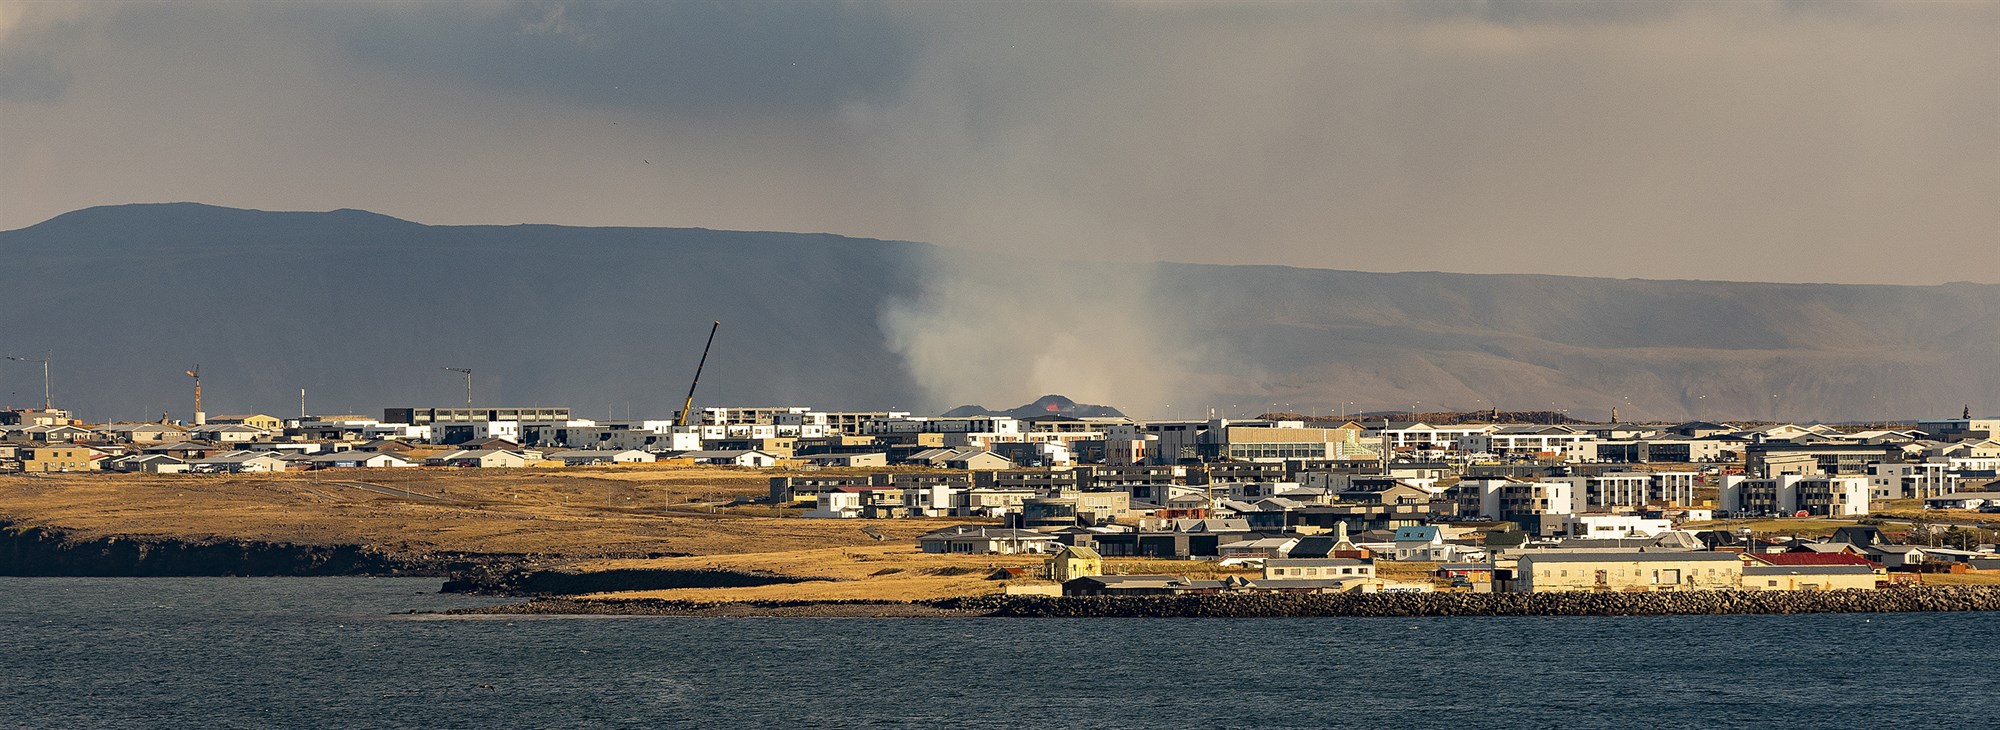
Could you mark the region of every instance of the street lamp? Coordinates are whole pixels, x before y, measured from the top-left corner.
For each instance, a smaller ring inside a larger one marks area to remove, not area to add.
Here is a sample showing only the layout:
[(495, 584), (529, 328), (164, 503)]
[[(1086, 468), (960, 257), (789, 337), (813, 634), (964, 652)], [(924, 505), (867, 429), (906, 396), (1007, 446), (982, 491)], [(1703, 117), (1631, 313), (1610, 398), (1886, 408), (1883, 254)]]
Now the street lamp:
[(44, 373), (44, 410), (51, 410), (52, 406), (49, 365), (52, 358), (52, 353), (45, 353), (44, 357), (39, 359), (22, 356), (6, 356), (6, 360), (25, 362), (40, 362)]
[(466, 406), (468, 410), (472, 408), (473, 404), (473, 370), (468, 368), (462, 368), (445, 366), (441, 369), (453, 372), (461, 373), (465, 376), (466, 398)]

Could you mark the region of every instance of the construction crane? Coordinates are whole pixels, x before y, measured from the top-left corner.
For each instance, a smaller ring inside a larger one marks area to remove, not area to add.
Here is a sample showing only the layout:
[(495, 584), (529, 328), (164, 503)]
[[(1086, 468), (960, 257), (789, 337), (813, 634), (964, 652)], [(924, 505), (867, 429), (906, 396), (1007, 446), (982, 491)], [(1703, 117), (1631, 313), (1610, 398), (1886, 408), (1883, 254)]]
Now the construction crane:
[(202, 409), (201, 400), (201, 383), (198, 363), (184, 373), (193, 379), (194, 384), (194, 412), (192, 420), (195, 425), (205, 425), (205, 414)]
[(469, 368), (464, 368), (445, 366), (443, 370), (459, 373), (465, 375), (466, 389), (466, 405), (467, 409), (473, 408), (473, 370)]
[(679, 415), (676, 425), (680, 427), (687, 427), (694, 396), (701, 373), (705, 366), (705, 362), (720, 324), (719, 320), (714, 321), (706, 343), (682, 410)]
[(24, 362), (39, 362), (43, 368), (44, 392), (44, 410), (52, 410), (52, 402), (50, 386), (50, 363), (52, 359), (52, 352), (46, 353), (43, 358), (34, 358), (27, 356), (6, 356), (6, 360)]

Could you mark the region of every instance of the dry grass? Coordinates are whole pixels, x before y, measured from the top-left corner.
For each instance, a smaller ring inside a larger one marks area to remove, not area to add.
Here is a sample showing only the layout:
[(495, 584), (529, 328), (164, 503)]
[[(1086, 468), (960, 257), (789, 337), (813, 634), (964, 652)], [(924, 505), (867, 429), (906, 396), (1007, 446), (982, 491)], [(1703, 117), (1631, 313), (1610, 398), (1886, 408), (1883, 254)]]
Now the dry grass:
[[(614, 595), (713, 601), (772, 599), (797, 600), (877, 599), (912, 600), (999, 592), (1005, 583), (986, 579), (998, 567), (1021, 567), (1038, 574), (1043, 556), (937, 555), (918, 552), (915, 537), (964, 520), (817, 520), (760, 516), (757, 509), (715, 510), (712, 503), (765, 492), (772, 472), (708, 467), (637, 465), (564, 469), (470, 470), (406, 469), (263, 475), (132, 475), (86, 474), (0, 478), (0, 518), (22, 525), (58, 527), (83, 536), (246, 539), (313, 544), (361, 544), (392, 552), (534, 553), (575, 570), (642, 567), (756, 570), (837, 580), (738, 588), (669, 590)], [(1107, 572), (1169, 574), (1208, 577), (1259, 571), (1187, 560), (1111, 559)], [(436, 496), (437, 501), (387, 496), (337, 484), (356, 480)], [(1384, 577), (1410, 579), (1433, 568), (1433, 563), (1378, 563)], [(632, 559), (628, 556), (679, 552), (696, 557)], [(861, 531), (865, 526), (885, 535), (881, 542)]]
[(956, 555), (920, 553), (911, 543), (883, 543), (855, 547), (646, 560), (593, 561), (572, 566), (580, 571), (619, 568), (712, 568), (764, 571), (800, 576), (829, 577), (837, 580), (734, 588), (679, 589), (601, 594), (591, 597), (648, 598), (712, 601), (739, 600), (827, 600), (856, 599), (916, 600), (1000, 592), (1004, 582), (986, 579), (1000, 567), (1027, 568), (1029, 576), (1038, 573), (1045, 557), (1037, 555)]
[(1432, 574), (1440, 563), (1421, 561), (1376, 561), (1374, 565), (1377, 577), (1382, 579), (1409, 582), (1426, 582), (1432, 580)]
[(1831, 535), (1836, 528), (1861, 524), (1857, 519), (1803, 518), (1742, 519), (1717, 520), (1685, 525), (1683, 529), (1698, 530), (1724, 530), (1733, 532), (1746, 526), (1755, 534), (1761, 536), (1783, 536), (1822, 537)]
[[(783, 519), (717, 513), (705, 504), (766, 491), (770, 473), (712, 467), (621, 466), (580, 469), (496, 469), (484, 470), (388, 469), (273, 475), (130, 475), (90, 474), (0, 478), (0, 518), (24, 525), (57, 527), (85, 536), (115, 535), (182, 538), (234, 538), (315, 544), (363, 544), (394, 552), (426, 551), (528, 553), (579, 558), (655, 553), (715, 554), (809, 549), (876, 544), (855, 521)], [(916, 536), (956, 522), (947, 520), (870, 521), (891, 543), (910, 546)], [(336, 484), (348, 480), (391, 486), (441, 498), (437, 501), (392, 497)]]

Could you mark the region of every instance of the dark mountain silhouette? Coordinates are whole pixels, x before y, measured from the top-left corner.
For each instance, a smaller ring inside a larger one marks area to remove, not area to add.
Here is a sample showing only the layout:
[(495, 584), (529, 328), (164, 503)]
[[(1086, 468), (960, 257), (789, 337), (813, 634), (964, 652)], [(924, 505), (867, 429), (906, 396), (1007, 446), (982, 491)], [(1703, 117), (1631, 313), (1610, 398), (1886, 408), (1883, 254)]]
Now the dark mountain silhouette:
[(1080, 404), (1062, 395), (1046, 395), (1029, 404), (1002, 411), (993, 411), (977, 405), (966, 405), (953, 408), (940, 417), (959, 418), (981, 416), (1007, 416), (1017, 418), (1044, 417), (1054, 415), (1076, 418), (1114, 418), (1126, 415), (1114, 407), (1102, 405)]
[[(478, 403), (567, 406), (584, 417), (666, 416), (679, 406), (711, 319), (723, 321), (698, 402), (937, 411), (953, 394), (924, 394), (882, 331), (883, 304), (921, 289), (927, 278), (974, 255), (920, 244), (814, 234), (540, 226), (428, 226), (361, 211), (277, 214), (185, 203), (88, 208), (0, 235), (0, 291), (7, 291), (0, 355), (53, 351), (56, 402), (92, 420), (185, 417), (192, 389), (182, 370), (201, 363), (208, 412), (294, 413), (301, 387), (313, 413), (378, 413), (384, 406), (462, 403), (462, 379), (442, 366), (473, 368)], [(1074, 267), (1108, 282), (1143, 277), (1147, 300), (1115, 304), (1161, 312), (1173, 327), (1161, 335), (1194, 355), (1172, 364), (1116, 358), (1161, 375), (1193, 404), (1235, 407), (1232, 413), (1567, 409), (1572, 417), (1603, 418), (1614, 405), (1625, 420), (1684, 418), (1884, 419), (2000, 410), (2000, 285), (1887, 286), (1624, 280), (1546, 276), (1352, 272), (1261, 266), (1079, 264)], [(40, 368), (0, 360), (0, 406), (40, 402)]]

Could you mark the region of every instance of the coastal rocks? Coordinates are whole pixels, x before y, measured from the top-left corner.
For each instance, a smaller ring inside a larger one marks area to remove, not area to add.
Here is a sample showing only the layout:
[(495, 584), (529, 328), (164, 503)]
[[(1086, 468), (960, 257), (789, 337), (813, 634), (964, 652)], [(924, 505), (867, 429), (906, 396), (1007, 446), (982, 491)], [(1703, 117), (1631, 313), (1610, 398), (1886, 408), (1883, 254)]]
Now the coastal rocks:
[(1935, 587), (1902, 587), (1873, 590), (1741, 592), (1719, 591), (1644, 593), (1515, 593), (1235, 594), (1167, 596), (1101, 596), (1079, 597), (989, 596), (946, 599), (932, 605), (1008, 617), (1260, 617), (1368, 616), (1387, 617), (1473, 616), (1611, 616), (1765, 614), (2000, 610), (2000, 588), (1939, 586)]
[(585, 572), (527, 567), (490, 566), (468, 570), (455, 576), (442, 587), (444, 592), (545, 596), (684, 588), (711, 588), (744, 587), (834, 579), (796, 576), (756, 571), (739, 571), (713, 568), (685, 569), (632, 568)]
[(197, 541), (157, 538), (108, 537), (92, 539), (74, 539), (60, 531), (32, 527), (0, 526), (0, 576), (94, 576), (111, 577), (194, 576), (288, 576), (388, 574), (401, 572), (402, 565), (386, 556), (353, 546), (319, 546), (234, 540)]
[(0, 523), (0, 575), (32, 577), (66, 576), (85, 577), (320, 576), (398, 575), (409, 576), (442, 576), (495, 561), (518, 560), (518, 556), (474, 555), (451, 553), (394, 554), (357, 545), (319, 545), (228, 539), (211, 540), (116, 536), (80, 539), (61, 530)]
[(895, 618), (960, 617), (981, 615), (979, 611), (944, 607), (927, 603), (861, 600), (819, 601), (756, 601), (710, 602), (645, 599), (613, 600), (583, 600), (564, 598), (543, 598), (521, 603), (447, 611), (446, 615), (476, 615), (521, 616), (554, 615), (732, 617), (804, 617)]

